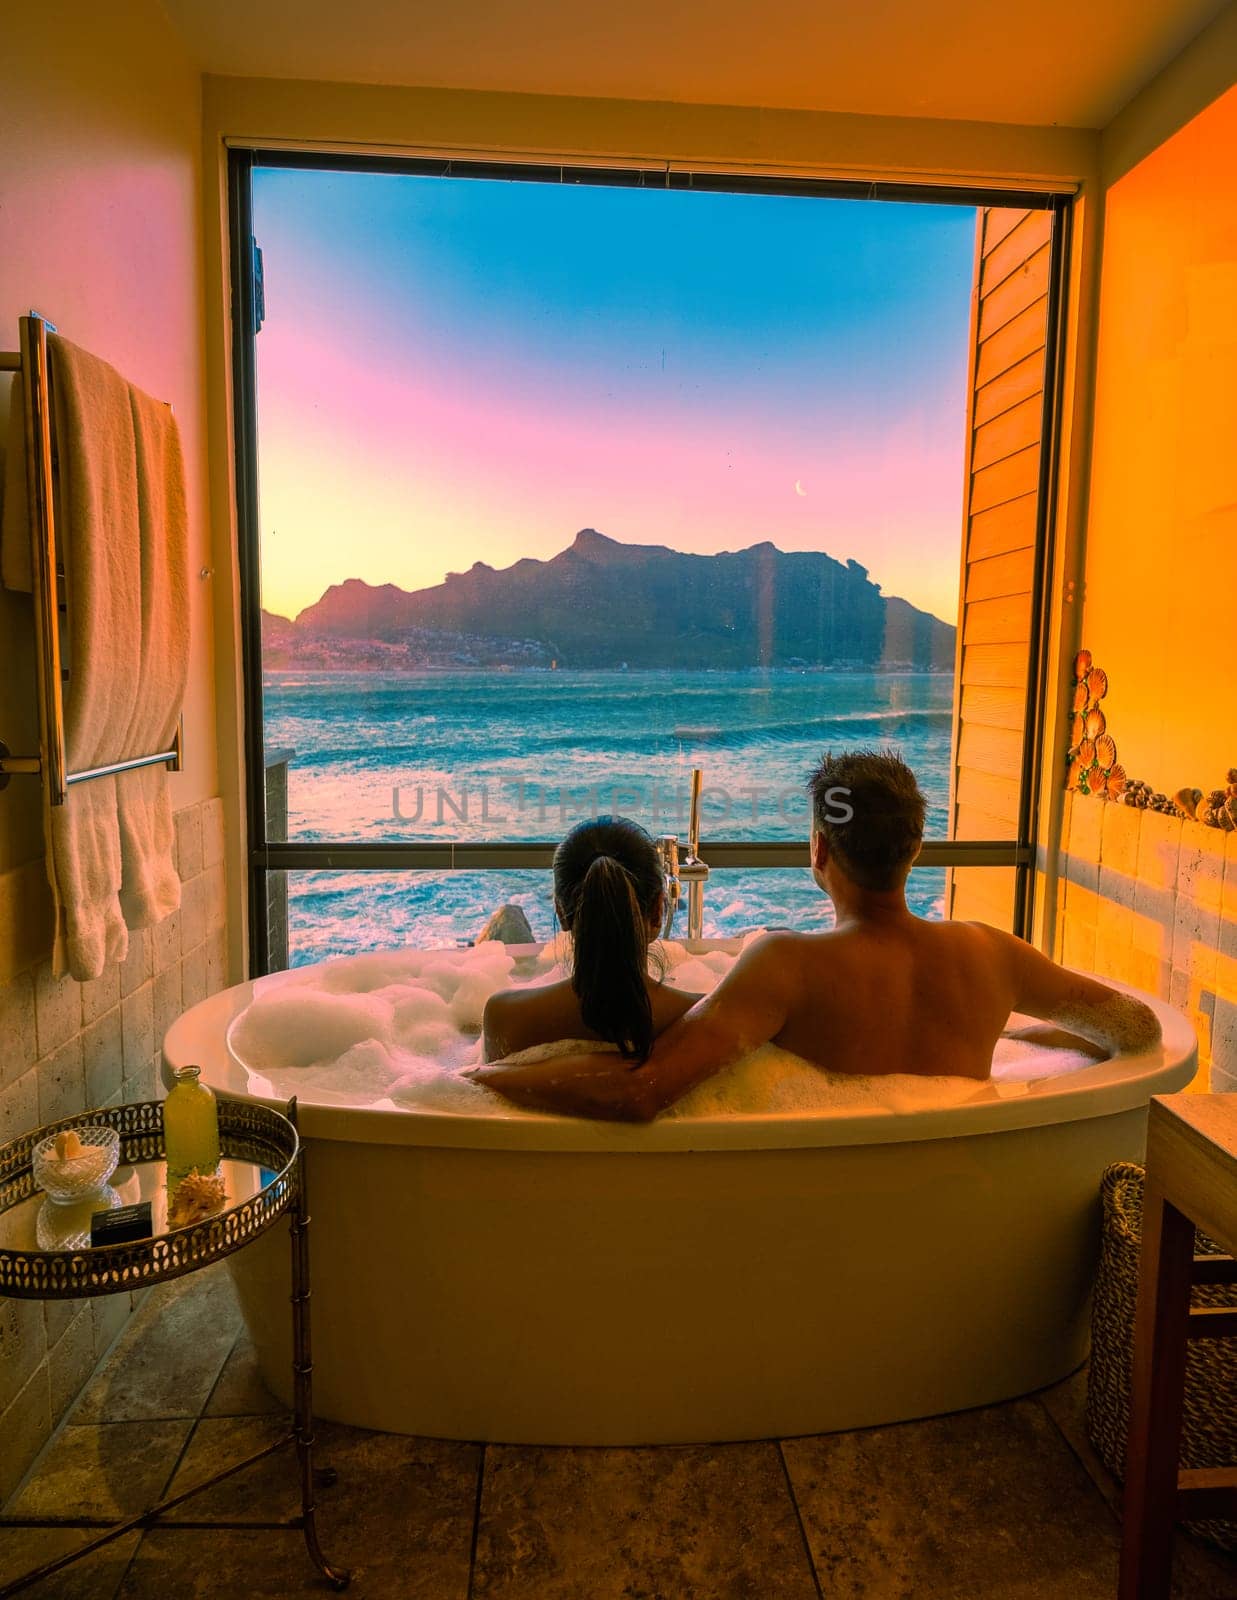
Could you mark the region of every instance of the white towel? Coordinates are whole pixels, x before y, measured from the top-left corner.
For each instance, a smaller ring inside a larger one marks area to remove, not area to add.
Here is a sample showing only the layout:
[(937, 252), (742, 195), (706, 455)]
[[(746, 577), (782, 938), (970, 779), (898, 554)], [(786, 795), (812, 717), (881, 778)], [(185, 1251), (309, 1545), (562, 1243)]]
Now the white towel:
[[(178, 430), (169, 408), (136, 389), (109, 365), (56, 335), (48, 338), (58, 470), (56, 496), (59, 554), (66, 571), (67, 612), (62, 634), (67, 762), (71, 773), (170, 747), (183, 700), (188, 664), (187, 529), (183, 467)], [(84, 982), (127, 954), (128, 930), (153, 924), (177, 909), (181, 893), (173, 856), (173, 825), (165, 767), (155, 766), (71, 786), (65, 806), (45, 808), (48, 874), (55, 907), (54, 967)], [(0, 519), (0, 575), (7, 587), (31, 589), (21, 395), (14, 384)]]
[[(136, 451), (129, 385), (113, 368), (57, 336), (49, 339), (55, 435), (58, 449), (58, 548), (66, 570), (67, 611), (62, 636), (68, 679), (65, 688), (66, 750), (71, 773), (120, 759), (136, 705), (141, 662), (141, 572)], [(54, 965), (82, 981), (99, 976), (105, 965), (125, 957), (128, 939), (120, 904), (121, 858), (116, 779), (108, 777), (70, 787), (65, 805), (50, 808), (49, 869), (57, 911)]]
[[(140, 527), (141, 593), (140, 667), (136, 701), (123, 748), (130, 754), (170, 749), (184, 697), (188, 668), (188, 544), (183, 462), (178, 430), (170, 408), (131, 387)], [(157, 923), (180, 905), (180, 884), (173, 858), (174, 831), (166, 768), (160, 764), (117, 775), (122, 866), (121, 906), (131, 930)]]

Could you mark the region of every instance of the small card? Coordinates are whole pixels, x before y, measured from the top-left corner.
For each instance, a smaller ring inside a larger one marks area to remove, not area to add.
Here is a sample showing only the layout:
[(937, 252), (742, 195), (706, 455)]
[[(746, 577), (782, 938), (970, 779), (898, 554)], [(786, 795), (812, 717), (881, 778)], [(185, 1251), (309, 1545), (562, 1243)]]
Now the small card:
[(150, 1201), (143, 1201), (112, 1210), (93, 1213), (91, 1217), (91, 1247), (129, 1242), (152, 1236), (152, 1214)]

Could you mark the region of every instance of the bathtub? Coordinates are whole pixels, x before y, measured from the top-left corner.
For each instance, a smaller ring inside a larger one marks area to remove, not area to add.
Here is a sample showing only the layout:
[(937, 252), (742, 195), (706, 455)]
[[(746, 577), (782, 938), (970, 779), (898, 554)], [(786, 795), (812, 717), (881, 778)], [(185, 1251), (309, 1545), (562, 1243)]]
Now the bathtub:
[[(352, 1106), (311, 1090), (298, 1097), (310, 1189), (315, 1406), (321, 1416), (363, 1427), (465, 1440), (551, 1444), (685, 1443), (791, 1436), (883, 1424), (1002, 1401), (1060, 1380), (1087, 1356), (1090, 1287), (1098, 1249), (1098, 1177), (1112, 1160), (1141, 1158), (1149, 1096), (1182, 1089), (1195, 1074), (1196, 1042), (1189, 1023), (1150, 998), (1164, 1029), (1155, 1051), (1090, 1066), (1008, 1096), (987, 1084), (968, 1103), (924, 1111), (728, 1116), (624, 1126), (514, 1112), (496, 1098), (483, 1116)], [(287, 1242), (275, 1229), (229, 1260), (265, 1381), (290, 1401)], [(224, 1044), (228, 1028), (256, 992), (247, 982), (192, 1007), (164, 1039), (165, 1070), (195, 1061), (217, 1093), (279, 1106), (280, 1099), (257, 1096)]]

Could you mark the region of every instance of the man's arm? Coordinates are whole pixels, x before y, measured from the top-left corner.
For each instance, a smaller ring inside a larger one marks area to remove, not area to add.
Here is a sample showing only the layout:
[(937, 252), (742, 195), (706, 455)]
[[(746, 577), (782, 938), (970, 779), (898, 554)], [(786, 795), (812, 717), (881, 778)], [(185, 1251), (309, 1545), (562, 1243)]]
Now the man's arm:
[(613, 1053), (553, 1057), (526, 1064), (497, 1064), (476, 1069), (467, 1075), (520, 1105), (572, 1115), (624, 1121), (649, 1121), (713, 1073), (775, 1037), (785, 1023), (793, 987), (793, 967), (786, 935), (769, 935), (750, 946), (715, 991), (695, 1004), (656, 1041), (650, 1057), (638, 1066)]
[(1109, 1055), (1134, 1054), (1152, 1047), (1161, 1037), (1160, 1023), (1154, 1011), (1143, 1002), (1094, 979), (1062, 968), (1025, 942), (1005, 933), (1000, 936), (1009, 960), (1013, 989), (1013, 1010), (1059, 1024), (1063, 1028), (1104, 1049)]

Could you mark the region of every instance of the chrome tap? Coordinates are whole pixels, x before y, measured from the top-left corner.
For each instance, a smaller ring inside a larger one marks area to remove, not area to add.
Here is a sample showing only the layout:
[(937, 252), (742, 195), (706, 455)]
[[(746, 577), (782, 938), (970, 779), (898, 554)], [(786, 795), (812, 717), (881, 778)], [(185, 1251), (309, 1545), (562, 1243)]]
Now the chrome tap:
[(699, 858), (700, 808), (703, 775), (701, 769), (694, 769), (692, 776), (691, 804), (686, 858), (680, 861), (678, 835), (662, 835), (656, 841), (662, 874), (666, 881), (665, 904), (662, 937), (669, 937), (685, 884), (688, 896), (688, 938), (698, 940), (702, 937), (704, 885), (709, 876), (709, 867)]
[(669, 938), (681, 893), (679, 870), (678, 835), (662, 835), (655, 840), (661, 872), (665, 885), (664, 911), (661, 937)]
[(695, 941), (702, 938), (704, 884), (708, 881), (710, 868), (699, 857), (701, 796), (703, 775), (701, 769), (693, 769), (689, 822), (687, 858), (680, 864), (678, 875), (680, 884), (686, 884), (688, 891), (688, 938)]

